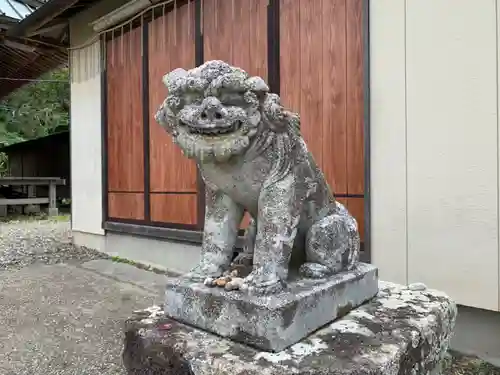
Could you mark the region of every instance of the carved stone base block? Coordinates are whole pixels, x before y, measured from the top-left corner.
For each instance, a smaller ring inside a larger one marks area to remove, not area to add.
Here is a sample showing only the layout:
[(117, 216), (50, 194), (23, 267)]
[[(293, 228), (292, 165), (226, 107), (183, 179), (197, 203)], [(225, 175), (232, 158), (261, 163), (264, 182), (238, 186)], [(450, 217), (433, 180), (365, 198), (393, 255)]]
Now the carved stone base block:
[(243, 292), (235, 291), (228, 292), (221, 288), (212, 288), (199, 283), (194, 284), (188, 280), (170, 278), (167, 282), (165, 305), (165, 314), (179, 321), (262, 350), (280, 351), (294, 344), (320, 328), (352, 310), (375, 296), (378, 290), (377, 268), (367, 264), (359, 263), (353, 271), (340, 273), (327, 279), (320, 280), (304, 279), (289, 282), (287, 289), (283, 292), (267, 296), (253, 296)]
[(237, 374), (254, 375), (375, 375), (440, 374), (457, 315), (456, 305), (443, 293), (426, 289), (421, 285), (406, 287), (381, 282), (377, 297), (298, 343), (279, 353), (264, 352), (212, 334), (165, 317), (161, 306), (139, 312), (126, 322), (123, 360), (129, 375), (233, 375)]

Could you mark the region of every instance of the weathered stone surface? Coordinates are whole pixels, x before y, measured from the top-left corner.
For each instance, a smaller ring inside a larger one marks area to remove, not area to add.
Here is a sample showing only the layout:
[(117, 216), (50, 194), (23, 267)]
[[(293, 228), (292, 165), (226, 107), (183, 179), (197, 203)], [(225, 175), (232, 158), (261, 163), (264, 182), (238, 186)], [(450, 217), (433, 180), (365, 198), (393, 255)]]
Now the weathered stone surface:
[(200, 283), (195, 283), (182, 279), (169, 278), (167, 282), (165, 305), (165, 314), (174, 319), (263, 350), (280, 351), (296, 343), (321, 327), (355, 308), (375, 296), (378, 290), (377, 269), (371, 265), (360, 263), (353, 270), (337, 274), (324, 280), (304, 279), (289, 282), (287, 288), (279, 293), (266, 296), (249, 295), (241, 292), (227, 291), (222, 288), (212, 288)]
[(157, 122), (163, 126), (186, 156), (195, 160), (205, 183), (206, 199), (204, 234), (200, 261), (186, 277), (199, 281), (220, 276), (230, 267), (239, 227), (245, 211), (253, 218), (248, 227), (244, 252), (236, 261), (250, 264), (253, 268), (240, 287), (250, 292), (261, 294), (273, 294), (286, 287), (292, 253), (296, 253), (301, 260), (300, 271), (306, 277), (320, 279), (350, 269), (359, 261), (360, 240), (357, 222), (344, 206), (336, 200), (325, 178), (308, 149), (301, 134), (299, 115), (286, 110), (281, 104), (279, 96), (270, 92), (263, 78), (250, 76), (247, 72), (221, 61), (210, 61), (190, 70), (176, 69), (165, 76), (163, 81), (168, 89), (168, 95), (155, 116)]
[(432, 375), (440, 373), (440, 367), (448, 346), (457, 315), (456, 305), (443, 293), (431, 290), (414, 291), (400, 285), (381, 283), (377, 297), (330, 325), (321, 329), (306, 339), (279, 353), (263, 352), (163, 317), (162, 306), (137, 314), (126, 323), (123, 359), (129, 375), (327, 375)]

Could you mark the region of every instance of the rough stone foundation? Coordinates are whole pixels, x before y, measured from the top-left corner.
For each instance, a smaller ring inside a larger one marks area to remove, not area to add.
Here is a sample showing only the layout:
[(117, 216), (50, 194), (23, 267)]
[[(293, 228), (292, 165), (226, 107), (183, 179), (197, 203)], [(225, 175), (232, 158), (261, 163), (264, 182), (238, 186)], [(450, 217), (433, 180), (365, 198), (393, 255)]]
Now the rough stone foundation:
[(430, 375), (438, 374), (447, 350), (456, 319), (457, 311), (455, 303), (443, 293), (427, 289), (422, 285), (403, 286), (380, 282), (378, 295), (370, 302), (352, 311), (348, 315), (321, 329), (300, 342), (278, 353), (264, 352), (180, 323), (165, 317), (162, 305), (136, 313), (126, 323), (123, 359), (129, 375), (324, 375)]

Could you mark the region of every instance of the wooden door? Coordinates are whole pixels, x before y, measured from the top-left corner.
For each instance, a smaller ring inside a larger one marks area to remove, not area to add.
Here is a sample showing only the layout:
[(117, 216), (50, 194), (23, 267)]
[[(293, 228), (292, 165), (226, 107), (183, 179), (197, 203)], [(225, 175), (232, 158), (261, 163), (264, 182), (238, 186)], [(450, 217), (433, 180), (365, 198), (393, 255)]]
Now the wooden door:
[(364, 130), (363, 43), (362, 0), (280, 0), (280, 87), (282, 102), (293, 110), (300, 113), (302, 132), (309, 148), (323, 171), (328, 182), (340, 201), (345, 204), (358, 221), (362, 238), (364, 233)]
[(107, 112), (107, 155), (108, 215), (109, 219), (121, 219), (144, 220), (144, 164), (142, 103), (142, 87), (141, 32), (140, 28), (136, 28), (106, 42)]
[(194, 7), (192, 2), (171, 11), (149, 23), (149, 73), (150, 135), (150, 203), (151, 221), (174, 224), (197, 225), (197, 205), (198, 199), (196, 166), (194, 162), (182, 155), (180, 148), (172, 142), (172, 138), (167, 133), (154, 119), (154, 115), (167, 95), (167, 90), (162, 82), (163, 75), (176, 68), (192, 69), (195, 65)]
[[(267, 80), (268, 76), (267, 36), (267, 12), (268, 0), (203, 0), (203, 24), (204, 60), (222, 60), (232, 65), (243, 69), (251, 75), (259, 76)], [(245, 228), (248, 224), (249, 218), (246, 214), (240, 228)]]
[[(204, 0), (203, 11), (203, 29), (204, 57), (205, 61), (212, 60), (221, 60), (238, 67), (253, 75), (268, 79), (267, 64), (267, 10), (268, 0)], [(249, 218), (246, 213), (241, 225), (242, 229), (247, 227)]]

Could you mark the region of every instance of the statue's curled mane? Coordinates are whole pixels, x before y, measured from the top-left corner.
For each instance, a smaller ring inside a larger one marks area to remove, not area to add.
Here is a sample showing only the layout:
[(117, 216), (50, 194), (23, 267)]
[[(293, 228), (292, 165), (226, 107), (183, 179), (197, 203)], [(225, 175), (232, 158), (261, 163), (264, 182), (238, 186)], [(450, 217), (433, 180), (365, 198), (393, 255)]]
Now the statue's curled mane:
[(167, 120), (165, 126), (171, 134), (179, 125), (178, 113), (189, 101), (189, 97), (201, 92), (203, 97), (212, 96), (218, 96), (223, 89), (241, 93), (247, 103), (253, 107), (254, 112), (259, 111), (259, 120), (263, 121), (266, 128), (278, 133), (288, 131), (300, 135), (300, 119), (298, 114), (286, 111), (280, 102), (280, 98), (277, 94), (269, 93), (269, 88), (262, 78), (250, 76), (243, 70), (230, 66), (224, 62), (215, 60), (188, 71), (181, 69), (177, 69), (164, 76), (163, 81), (168, 90), (168, 95), (163, 106)]

